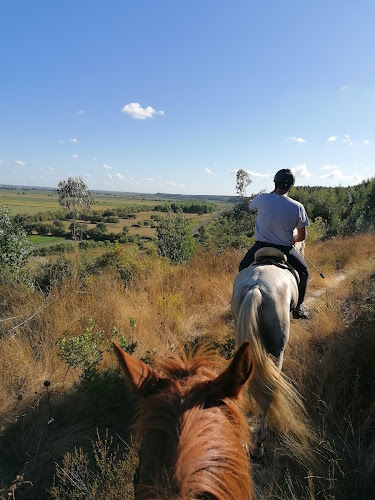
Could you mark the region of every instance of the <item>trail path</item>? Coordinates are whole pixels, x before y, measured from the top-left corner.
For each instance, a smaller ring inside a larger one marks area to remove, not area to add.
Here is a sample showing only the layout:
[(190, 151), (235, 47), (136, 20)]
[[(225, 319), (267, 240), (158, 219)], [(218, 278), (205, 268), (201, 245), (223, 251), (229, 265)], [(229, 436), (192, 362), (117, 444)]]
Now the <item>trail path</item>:
[[(304, 303), (309, 310), (314, 304), (315, 304), (319, 297), (320, 297), (329, 289), (336, 286), (350, 276), (350, 273), (342, 271), (327, 279), (327, 281), (320, 287), (316, 289), (311, 290), (307, 295), (306, 300), (305, 298)], [(325, 281), (326, 279), (322, 280)]]
[(191, 232), (192, 236), (193, 236), (198, 233), (199, 228), (208, 226), (212, 221), (220, 217), (224, 212), (228, 211), (231, 207), (232, 206), (227, 206), (213, 213), (212, 216), (203, 222), (198, 225), (200, 226), (197, 227)]

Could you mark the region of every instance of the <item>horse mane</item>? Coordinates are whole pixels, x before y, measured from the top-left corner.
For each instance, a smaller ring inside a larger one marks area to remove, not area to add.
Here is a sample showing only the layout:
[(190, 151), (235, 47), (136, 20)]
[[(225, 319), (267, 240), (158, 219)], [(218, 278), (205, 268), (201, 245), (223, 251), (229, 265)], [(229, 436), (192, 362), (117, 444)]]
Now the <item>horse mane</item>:
[(182, 348), (178, 354), (170, 352), (155, 365), (155, 369), (168, 379), (169, 383), (156, 394), (142, 400), (136, 427), (137, 437), (143, 439), (141, 460), (147, 460), (146, 436), (163, 434), (163, 442), (168, 443), (170, 459), (165, 462), (163, 475), (152, 489), (152, 495), (149, 486), (143, 488), (141, 482), (138, 486), (136, 499), (168, 499), (247, 500), (252, 498), (252, 488), (248, 450), (249, 437), (247, 421), (242, 410), (246, 391), (242, 392), (237, 398), (222, 397), (220, 386), (209, 382), (219, 379), (217, 373), (221, 373), (228, 363), (206, 345), (186, 354)]

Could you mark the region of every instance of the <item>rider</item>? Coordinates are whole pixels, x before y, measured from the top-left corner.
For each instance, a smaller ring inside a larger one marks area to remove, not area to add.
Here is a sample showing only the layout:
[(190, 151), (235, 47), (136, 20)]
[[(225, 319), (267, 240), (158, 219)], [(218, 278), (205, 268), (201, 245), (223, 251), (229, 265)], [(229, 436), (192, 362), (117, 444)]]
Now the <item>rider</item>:
[[(249, 211), (258, 211), (255, 226), (255, 244), (248, 251), (239, 266), (239, 271), (249, 266), (254, 260), (255, 251), (263, 247), (275, 247), (285, 253), (288, 262), (295, 268), (299, 275), (300, 281), (298, 288), (299, 292), (299, 297), (297, 305), (293, 312), (293, 317), (297, 319), (309, 319), (310, 315), (303, 305), (309, 274), (308, 268), (298, 251), (294, 248), (293, 244), (305, 240), (309, 221), (304, 206), (300, 203), (288, 197), (290, 191), (295, 182), (295, 177), (290, 169), (282, 169), (277, 172), (274, 178), (275, 190), (271, 193), (262, 193), (249, 202)], [(295, 228), (296, 234), (292, 235)]]

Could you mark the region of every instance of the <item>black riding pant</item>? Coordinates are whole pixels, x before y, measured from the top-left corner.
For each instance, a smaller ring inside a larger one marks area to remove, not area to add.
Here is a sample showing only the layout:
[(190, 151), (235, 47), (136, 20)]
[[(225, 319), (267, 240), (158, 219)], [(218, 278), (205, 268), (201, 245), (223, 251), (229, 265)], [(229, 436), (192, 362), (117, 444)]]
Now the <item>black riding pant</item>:
[(297, 306), (299, 306), (304, 301), (309, 275), (309, 271), (307, 266), (301, 255), (299, 253), (293, 246), (282, 246), (260, 241), (256, 241), (254, 245), (248, 251), (240, 263), (239, 270), (240, 271), (247, 267), (254, 262), (255, 258), (254, 257), (256, 251), (261, 248), (266, 247), (272, 247), (281, 250), (287, 257), (288, 262), (298, 273), (300, 278), (300, 282), (298, 287), (299, 295)]

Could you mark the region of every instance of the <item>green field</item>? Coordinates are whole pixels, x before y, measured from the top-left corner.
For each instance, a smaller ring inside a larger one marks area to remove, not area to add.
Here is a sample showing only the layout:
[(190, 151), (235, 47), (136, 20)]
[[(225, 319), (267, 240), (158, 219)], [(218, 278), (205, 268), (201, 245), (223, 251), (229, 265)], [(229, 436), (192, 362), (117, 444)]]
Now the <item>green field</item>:
[[(11, 215), (24, 214), (34, 215), (40, 212), (52, 211), (61, 209), (56, 192), (44, 190), (38, 191), (28, 191), (16, 190), (0, 189), (0, 203), (3, 202), (9, 207)], [(140, 205), (154, 206), (156, 203), (160, 203), (160, 200), (147, 200), (131, 198), (124, 196), (111, 196), (99, 195), (93, 194), (92, 210), (102, 210), (135, 204)]]
[(33, 235), (29, 235), (28, 238), (31, 243), (35, 246), (45, 246), (50, 244), (54, 244), (63, 243), (67, 241), (64, 237), (51, 236)]
[[(34, 215), (40, 212), (52, 211), (61, 209), (56, 191), (49, 190), (0, 189), (0, 202), (8, 206), (12, 216), (19, 214), (26, 215), (24, 214)], [(129, 205), (143, 205), (152, 207), (158, 204), (173, 201), (184, 201), (175, 198), (171, 195), (171, 199), (156, 197), (146, 197), (141, 195), (111, 194), (92, 192), (93, 201), (92, 210), (103, 210), (113, 208), (117, 208)], [(228, 204), (218, 201), (214, 201), (222, 208)], [(201, 197), (199, 201), (207, 201)]]
[[(116, 223), (106, 223), (109, 233), (121, 233), (124, 227), (128, 227), (130, 236), (138, 236), (142, 238), (155, 238), (157, 222), (153, 221), (150, 216), (157, 215), (164, 217), (167, 213), (152, 210), (155, 205), (179, 201), (195, 201), (202, 202), (211, 201), (199, 196), (197, 200), (193, 198), (186, 200), (177, 197), (169, 199), (162, 196), (145, 195), (97, 192), (92, 192), (93, 199), (92, 210), (103, 211), (107, 209), (123, 207), (131, 205), (144, 206), (146, 210), (134, 214), (135, 219), (121, 219)], [(61, 211), (56, 191), (45, 189), (6, 189), (0, 188), (0, 203), (4, 203), (9, 208), (11, 216), (20, 215), (35, 215), (39, 213)], [(28, 236), (30, 241), (38, 248), (73, 240), (67, 238), (48, 235), (39, 235), (34, 233)], [(207, 224), (215, 217), (215, 213), (201, 215), (186, 213), (184, 215), (189, 221), (192, 234), (196, 233), (199, 227)], [(215, 200), (218, 207), (218, 214), (229, 204)], [(67, 232), (72, 221), (62, 220), (63, 224)], [(82, 221), (90, 229), (97, 226), (86, 221)], [(40, 222), (50, 226), (52, 220)]]

